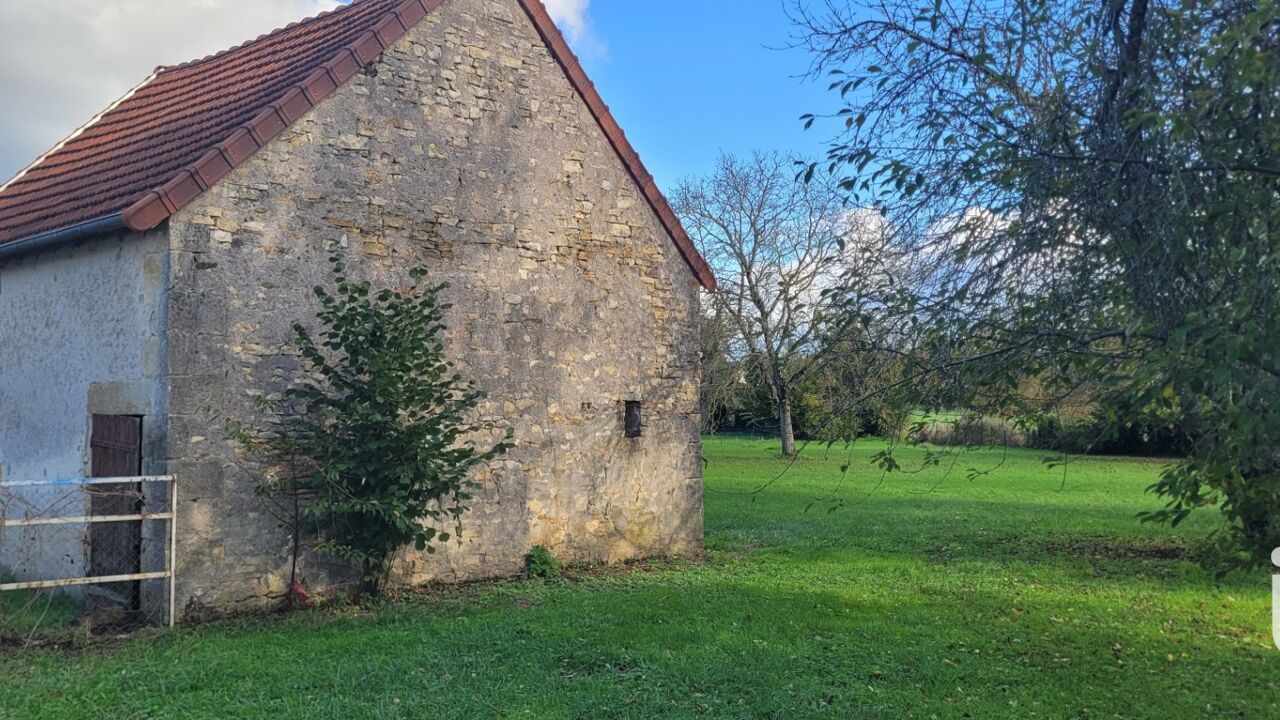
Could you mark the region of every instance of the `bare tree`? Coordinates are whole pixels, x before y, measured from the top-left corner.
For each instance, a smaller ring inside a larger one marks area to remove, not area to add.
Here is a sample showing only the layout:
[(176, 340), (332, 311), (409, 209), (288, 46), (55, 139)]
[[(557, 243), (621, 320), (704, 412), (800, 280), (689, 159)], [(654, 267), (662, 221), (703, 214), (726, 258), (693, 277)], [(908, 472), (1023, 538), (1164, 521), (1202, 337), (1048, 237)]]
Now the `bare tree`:
[(728, 327), (727, 352), (741, 360), (740, 373), (758, 372), (767, 382), (776, 411), (784, 456), (795, 455), (792, 403), (795, 384), (819, 362), (821, 334), (824, 328), (825, 290), (841, 275), (842, 245), (849, 232), (849, 213), (844, 212), (839, 195), (818, 183), (797, 182), (791, 161), (776, 155), (758, 153), (747, 159), (723, 156), (710, 176), (684, 182), (675, 193), (675, 206), (685, 226), (720, 279), (718, 291), (710, 297), (710, 312)]
[(718, 303), (711, 302), (703, 304), (699, 327), (700, 361), (702, 379), (700, 386), (700, 402), (704, 434), (712, 432), (730, 416), (735, 416), (741, 402), (740, 391), (745, 381), (741, 368), (730, 350), (730, 345), (735, 335), (735, 325)]

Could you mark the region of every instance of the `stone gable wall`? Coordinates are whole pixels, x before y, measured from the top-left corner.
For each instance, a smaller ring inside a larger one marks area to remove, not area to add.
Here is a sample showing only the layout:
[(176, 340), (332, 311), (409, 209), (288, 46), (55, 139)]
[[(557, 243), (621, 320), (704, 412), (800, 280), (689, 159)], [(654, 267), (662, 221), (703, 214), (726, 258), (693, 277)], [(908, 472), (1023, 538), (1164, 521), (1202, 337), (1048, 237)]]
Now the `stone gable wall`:
[[(182, 481), (179, 599), (187, 608), (232, 608), (283, 592), (288, 570), (287, 537), (252, 492), (251, 467), (226, 437), (224, 421), (254, 416), (254, 398), (278, 392), (298, 361), (283, 351), (292, 322), (314, 318), (312, 287), (327, 280), (327, 247), (341, 246), (354, 273), (389, 286), (404, 285), (408, 268), (425, 263), (436, 281), (450, 281), (449, 349), (462, 371), (490, 394), (483, 413), (511, 424), (518, 447), (479, 478), (485, 485), (465, 520), (464, 537), (432, 556), (409, 552), (400, 564), (401, 580), (465, 580), (518, 573), (526, 550), (541, 543), (566, 560), (605, 561), (699, 551), (702, 535), (698, 393), (696, 280), (568, 80), (515, 0), (447, 0), (378, 61), (170, 221), (171, 246), (169, 467)], [(623, 401), (644, 402), (645, 437), (630, 440), (623, 437)], [(303, 572), (314, 585), (342, 576), (330, 564), (308, 557)]]

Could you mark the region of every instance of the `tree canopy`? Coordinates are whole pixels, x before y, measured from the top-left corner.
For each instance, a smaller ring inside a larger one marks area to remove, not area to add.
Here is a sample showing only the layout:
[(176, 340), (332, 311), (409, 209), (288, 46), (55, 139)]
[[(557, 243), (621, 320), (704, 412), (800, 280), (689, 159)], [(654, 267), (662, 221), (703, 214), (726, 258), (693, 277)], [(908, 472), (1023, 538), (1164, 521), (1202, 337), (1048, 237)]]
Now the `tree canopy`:
[[(891, 389), (899, 403), (928, 408), (946, 401), (1006, 414), (1047, 413), (1088, 386), (1115, 426), (1177, 427), (1191, 439), (1189, 455), (1171, 464), (1154, 488), (1168, 503), (1147, 519), (1179, 522), (1199, 507), (1218, 506), (1226, 521), (1219, 538), (1230, 564), (1261, 564), (1280, 543), (1280, 248), (1280, 13), (1274, 0), (1067, 0), (800, 2), (794, 6), (801, 42), (815, 54), (815, 72), (829, 76), (840, 105), (833, 113), (804, 116), (806, 125), (838, 128), (826, 161), (803, 169), (806, 177), (830, 172), (856, 205), (878, 209), (891, 229), (895, 250), (931, 259), (927, 282), (901, 286), (880, 313), (906, 329), (896, 347), (908, 358), (906, 376), (919, 378)], [(1032, 403), (1024, 391), (1027, 377), (1042, 390)]]

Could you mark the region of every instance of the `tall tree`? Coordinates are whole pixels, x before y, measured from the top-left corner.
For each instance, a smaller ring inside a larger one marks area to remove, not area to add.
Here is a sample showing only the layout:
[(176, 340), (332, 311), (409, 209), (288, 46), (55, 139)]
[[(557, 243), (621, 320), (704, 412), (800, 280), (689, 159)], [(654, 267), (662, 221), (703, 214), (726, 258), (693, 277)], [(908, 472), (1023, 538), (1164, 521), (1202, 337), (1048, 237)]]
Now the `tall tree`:
[[(910, 377), (942, 379), (950, 396), (994, 408), (1028, 410), (1017, 388), (1029, 375), (1060, 399), (1083, 383), (1103, 388), (1102, 409), (1118, 424), (1177, 425), (1193, 437), (1193, 449), (1152, 487), (1169, 504), (1148, 518), (1178, 523), (1197, 508), (1217, 505), (1225, 515), (1224, 547), (1232, 563), (1261, 564), (1280, 542), (1280, 362), (1280, 78), (1280, 13), (1274, 0), (962, 0), (958, 2), (799, 0), (795, 8), (801, 37), (841, 98), (835, 117), (841, 132), (822, 167), (809, 167), (810, 178), (829, 170), (855, 202), (880, 208), (901, 247), (942, 260), (925, 293), (902, 293), (892, 309), (919, 329), (910, 342)], [(938, 384), (921, 382), (900, 385), (900, 402), (927, 405)]]
[(723, 156), (709, 177), (684, 182), (674, 193), (674, 205), (684, 224), (720, 279), (717, 292), (709, 297), (711, 315), (729, 326), (728, 351), (743, 361), (736, 371), (749, 374), (757, 370), (767, 382), (776, 412), (784, 457), (794, 455), (796, 447), (792, 416), (795, 384), (818, 361), (815, 351), (827, 304), (823, 293), (840, 275), (841, 246), (848, 231), (839, 196), (820, 184), (797, 183), (791, 162), (776, 155), (758, 153), (747, 159)]

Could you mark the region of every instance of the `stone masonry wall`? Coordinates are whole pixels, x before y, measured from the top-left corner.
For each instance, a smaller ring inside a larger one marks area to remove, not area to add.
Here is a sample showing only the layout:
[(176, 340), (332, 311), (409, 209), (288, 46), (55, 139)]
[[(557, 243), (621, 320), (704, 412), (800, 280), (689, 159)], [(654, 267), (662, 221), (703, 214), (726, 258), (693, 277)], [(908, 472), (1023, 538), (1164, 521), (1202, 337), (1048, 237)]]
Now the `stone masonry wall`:
[[(246, 465), (224, 430), (224, 420), (252, 417), (256, 397), (278, 392), (298, 361), (283, 351), (292, 322), (314, 318), (312, 287), (327, 280), (327, 247), (340, 245), (353, 272), (388, 286), (404, 285), (408, 268), (425, 263), (435, 279), (451, 282), (448, 348), (463, 372), (490, 394), (484, 412), (513, 426), (517, 447), (479, 478), (485, 487), (465, 520), (464, 537), (432, 556), (410, 552), (399, 565), (401, 580), (463, 580), (518, 573), (526, 550), (541, 543), (566, 560), (606, 561), (699, 551), (702, 533), (696, 326), (698, 283), (553, 57), (514, 0), (447, 0), (381, 58), (171, 221), (173, 284), (170, 314), (170, 470), (181, 479), (179, 602), (190, 610), (254, 604), (284, 590), (288, 572), (287, 537), (254, 496)], [(630, 440), (623, 437), (623, 401), (644, 402), (645, 437)], [(303, 573), (314, 584), (324, 584), (333, 566), (308, 557)]]

